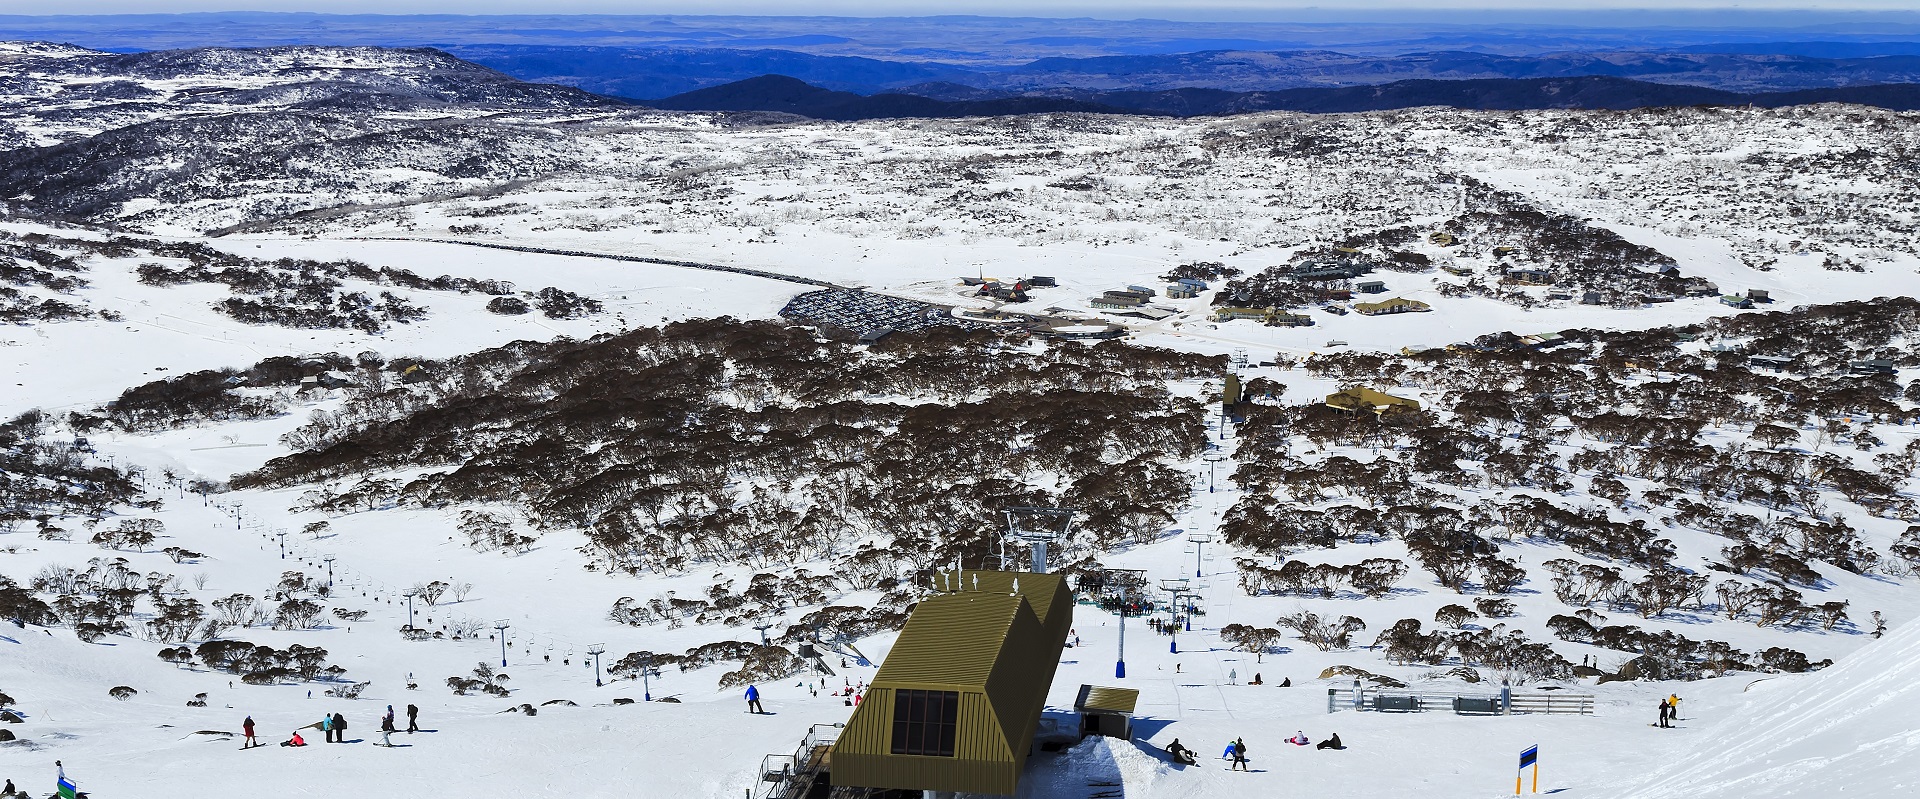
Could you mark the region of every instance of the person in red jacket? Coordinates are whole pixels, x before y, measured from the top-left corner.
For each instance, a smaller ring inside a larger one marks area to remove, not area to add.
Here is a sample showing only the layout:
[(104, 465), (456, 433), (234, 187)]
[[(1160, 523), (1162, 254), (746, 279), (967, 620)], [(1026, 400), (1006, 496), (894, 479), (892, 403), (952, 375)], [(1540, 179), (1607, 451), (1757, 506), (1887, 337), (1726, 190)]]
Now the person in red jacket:
[(286, 747), (301, 747), (307, 745), (301, 735), (296, 730), (290, 739), (282, 743), (281, 746)]
[(255, 724), (253, 719), (248, 715), (243, 722), (244, 739), (243, 748), (249, 748), (260, 745), (255, 736)]

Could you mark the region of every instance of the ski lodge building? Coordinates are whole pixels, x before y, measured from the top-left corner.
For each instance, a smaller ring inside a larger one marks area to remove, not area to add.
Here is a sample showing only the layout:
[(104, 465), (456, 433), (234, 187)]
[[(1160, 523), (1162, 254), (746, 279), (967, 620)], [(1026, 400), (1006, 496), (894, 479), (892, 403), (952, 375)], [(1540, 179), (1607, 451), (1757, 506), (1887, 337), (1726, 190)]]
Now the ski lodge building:
[(940, 576), (946, 590), (917, 604), (860, 704), (831, 748), (832, 785), (899, 790), (1012, 795), (1016, 792), (1072, 622), (1073, 595), (1062, 574), (967, 570)]

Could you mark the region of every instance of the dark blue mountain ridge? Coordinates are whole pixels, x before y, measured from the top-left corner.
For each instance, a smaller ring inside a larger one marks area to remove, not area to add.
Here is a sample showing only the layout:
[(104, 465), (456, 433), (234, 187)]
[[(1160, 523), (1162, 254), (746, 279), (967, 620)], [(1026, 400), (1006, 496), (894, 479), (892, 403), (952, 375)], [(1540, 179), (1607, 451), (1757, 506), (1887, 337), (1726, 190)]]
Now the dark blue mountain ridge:
[(765, 76), (649, 102), (653, 107), (694, 111), (772, 111), (830, 120), (923, 117), (954, 117), (1066, 111), (1185, 117), (1277, 111), (1348, 113), (1436, 106), (1473, 110), (1526, 110), (1549, 109), (1622, 110), (1651, 107), (1704, 106), (1782, 107), (1822, 103), (1850, 103), (1902, 111), (1920, 110), (1920, 83), (1831, 88), (1762, 93), (1739, 93), (1705, 87), (1645, 82), (1610, 76), (1459, 80), (1420, 79), (1365, 86), (1297, 88), (1271, 91), (1239, 92), (1195, 87), (1150, 91), (1063, 90), (1044, 94), (1012, 95), (941, 82), (868, 96), (828, 90), (785, 76)]
[(1745, 92), (1782, 91), (1853, 85), (1920, 82), (1920, 55), (1890, 55), (1856, 58), (1717, 52), (1566, 52), (1531, 57), (1443, 49), (1385, 57), (1358, 55), (1332, 50), (1222, 50), (1152, 55), (1112, 55), (1082, 58), (1046, 58), (1000, 68), (925, 60), (895, 60), (850, 56), (826, 56), (781, 49), (678, 48), (521, 45), (447, 45), (451, 53), (525, 80), (566, 84), (597, 93), (646, 101), (765, 74), (787, 75), (836, 90), (870, 94), (933, 81), (1020, 93), (1055, 88), (1148, 91), (1198, 87), (1240, 91), (1374, 84), (1411, 79), (1541, 78), (1604, 75)]

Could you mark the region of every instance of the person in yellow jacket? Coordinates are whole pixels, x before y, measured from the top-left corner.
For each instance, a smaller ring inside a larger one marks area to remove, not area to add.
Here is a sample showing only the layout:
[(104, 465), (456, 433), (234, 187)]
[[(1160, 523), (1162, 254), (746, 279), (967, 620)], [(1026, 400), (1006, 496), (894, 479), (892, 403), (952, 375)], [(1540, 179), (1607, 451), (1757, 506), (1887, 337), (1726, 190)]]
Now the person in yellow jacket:
[(1678, 712), (1678, 707), (1681, 701), (1677, 694), (1673, 694), (1668, 697), (1667, 701), (1672, 718), (1676, 721), (1680, 719)]

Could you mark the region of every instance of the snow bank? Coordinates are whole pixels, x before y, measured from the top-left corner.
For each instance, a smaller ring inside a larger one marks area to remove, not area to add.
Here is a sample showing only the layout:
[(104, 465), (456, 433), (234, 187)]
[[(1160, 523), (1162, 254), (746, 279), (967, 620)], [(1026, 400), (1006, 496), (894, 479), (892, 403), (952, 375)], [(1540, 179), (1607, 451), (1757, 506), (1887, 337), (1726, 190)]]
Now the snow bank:
[(1130, 742), (1095, 735), (1059, 754), (1035, 753), (1029, 760), (1029, 770), (1021, 786), (1021, 797), (1047, 797), (1070, 796), (1121, 790), (1127, 795), (1152, 796), (1155, 782), (1172, 769), (1169, 764)]

